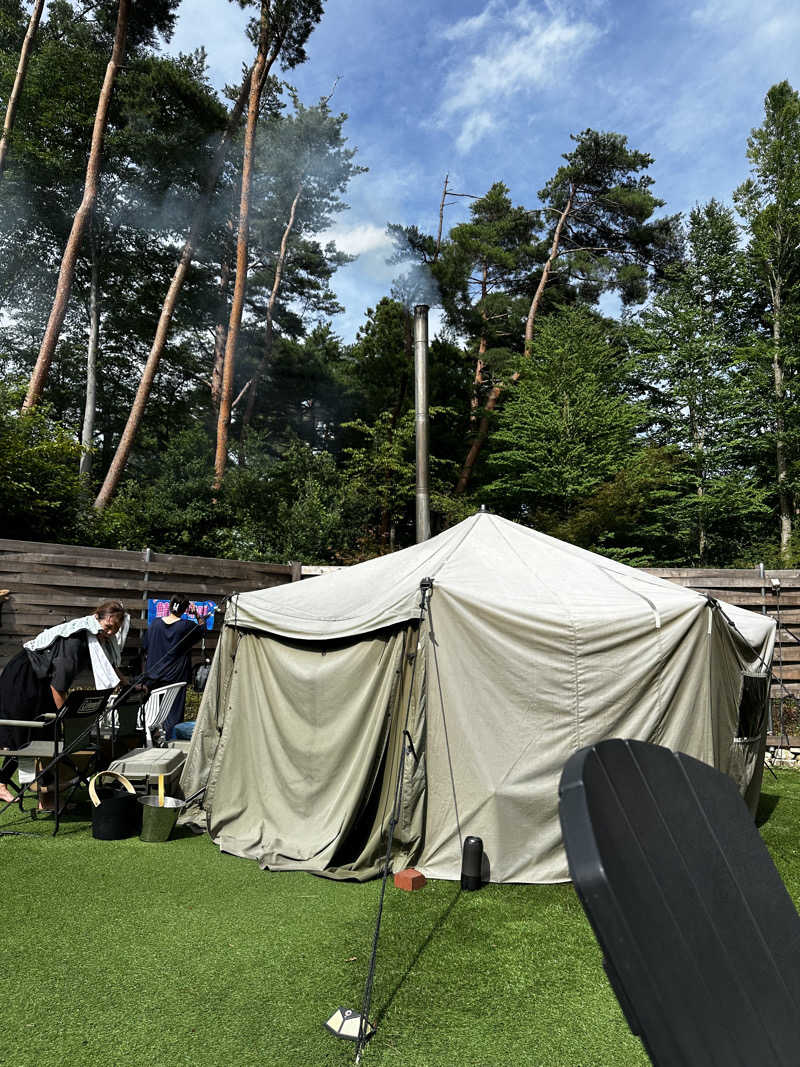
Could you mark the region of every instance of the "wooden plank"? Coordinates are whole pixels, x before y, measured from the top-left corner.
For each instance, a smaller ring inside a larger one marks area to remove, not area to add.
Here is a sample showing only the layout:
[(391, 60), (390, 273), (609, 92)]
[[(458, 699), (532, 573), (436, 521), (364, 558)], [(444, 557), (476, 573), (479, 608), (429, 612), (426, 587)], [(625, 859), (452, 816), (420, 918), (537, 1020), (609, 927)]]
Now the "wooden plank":
[(156, 599), (170, 599), (174, 593), (185, 593), (192, 599), (221, 599), (234, 593), (269, 587), (274, 585), (285, 584), (285, 581), (273, 581), (264, 579), (245, 581), (227, 581), (207, 580), (199, 577), (191, 581), (175, 581), (168, 585), (150, 581), (145, 588), (147, 598)]
[[(790, 609), (785, 611), (781, 611), (780, 615), (782, 623), (794, 630), (796, 627), (800, 627), (800, 611), (795, 609)], [(777, 622), (777, 617), (775, 613), (769, 613), (772, 618)], [(800, 636), (800, 632), (798, 632), (798, 636)]]
[(0, 565), (5, 569), (17, 569), (25, 571), (30, 571), (33, 565), (40, 567), (50, 567), (56, 569), (64, 569), (67, 565), (76, 573), (83, 573), (87, 570), (106, 571), (122, 571), (134, 574), (141, 574), (144, 569), (142, 562), (133, 567), (129, 560), (109, 558), (79, 557), (70, 557), (68, 561), (61, 557), (48, 553), (22, 553), (12, 556), (0, 556)]
[(70, 590), (79, 589), (85, 591), (83, 595), (93, 595), (106, 594), (109, 589), (120, 589), (129, 594), (135, 592), (142, 593), (142, 584), (139, 580), (126, 579), (111, 581), (106, 574), (93, 581), (85, 577), (72, 576), (62, 573), (46, 573), (41, 571), (35, 574), (19, 575), (6, 574), (4, 577), (12, 594), (20, 592), (30, 587), (44, 586), (54, 589)]
[[(94, 595), (87, 595), (83, 596), (70, 590), (45, 586), (27, 586), (22, 589), (17, 590), (5, 601), (5, 606), (21, 604), (58, 607), (63, 606), (76, 608), (78, 615), (90, 613), (94, 611), (101, 599)], [(142, 607), (146, 608), (146, 601), (141, 598), (132, 599), (128, 596), (121, 597), (124, 607), (128, 612), (139, 611)]]
[(82, 590), (78, 595), (90, 595), (96, 598), (107, 599), (109, 592), (119, 590), (121, 595), (142, 595), (143, 590), (141, 582), (128, 579), (112, 581), (105, 575), (91, 581), (85, 577), (72, 576), (61, 573), (45, 573), (41, 571), (35, 574), (21, 575), (3, 575), (12, 594), (21, 593), (29, 587), (34, 588), (44, 586), (65, 591), (74, 590)]
[(717, 568), (641, 568), (647, 573), (659, 577), (674, 579), (684, 578), (697, 579), (716, 578), (721, 575), (744, 578), (754, 576), (760, 579), (758, 568), (721, 569)]
[[(721, 598), (726, 590), (729, 595), (737, 595), (739, 591), (761, 594), (762, 586), (758, 580), (720, 576), (714, 580), (709, 579), (701, 581), (690, 577), (669, 578), (670, 583), (705, 592), (717, 591)], [(800, 583), (794, 582), (791, 587), (788, 583), (782, 583), (782, 589), (799, 588)], [(768, 583), (764, 588), (766, 599), (772, 596), (771, 588)]]
[(223, 557), (196, 557), (157, 553), (153, 552), (148, 565), (164, 572), (170, 568), (180, 568), (184, 571), (198, 571), (204, 564), (211, 563), (215, 569), (223, 570), (227, 568), (235, 571), (250, 570), (264, 573), (291, 574), (291, 564), (277, 564), (264, 561), (240, 560)]
[[(709, 579), (749, 579), (755, 584), (761, 584), (761, 576), (758, 568), (719, 568), (715, 569), (667, 568), (641, 568), (645, 573), (668, 579), (688, 578), (697, 581), (699, 585)], [(768, 586), (772, 577), (778, 577), (782, 582), (793, 580), (800, 583), (800, 572), (796, 569), (765, 570), (764, 577), (765, 582)]]
[[(770, 747), (783, 747), (796, 748), (800, 747), (800, 737), (784, 734), (781, 735), (773, 733), (767, 735), (767, 745)], [(778, 725), (774, 723), (772, 725)]]
[(776, 671), (781, 663), (800, 663), (800, 646), (791, 643), (786, 644), (776, 644), (773, 667)]
[(194, 576), (200, 574), (212, 574), (219, 578), (262, 580), (272, 578), (282, 581), (290, 580), (292, 571), (290, 566), (267, 564), (262, 565), (236, 561), (198, 558), (189, 563), (174, 564), (157, 562), (149, 564), (148, 571), (151, 575), (168, 576)]
[[(780, 672), (780, 680), (784, 683), (791, 681), (795, 681), (800, 682), (800, 664), (796, 663), (784, 662), (781, 667)], [(774, 672), (777, 677), (778, 672), (776, 668)], [(774, 668), (778, 665), (773, 664)]]
[(122, 559), (126, 558), (131, 561), (131, 565), (135, 566), (143, 562), (143, 552), (139, 551), (121, 550), (83, 546), (67, 545), (55, 543), (44, 543), (0, 538), (0, 553), (9, 552), (43, 552), (66, 555), (77, 555), (84, 554), (96, 558)]
[[(144, 575), (129, 572), (110, 572), (96, 568), (79, 571), (54, 564), (42, 564), (24, 563), (15, 569), (7, 569), (0, 559), (0, 582), (13, 590), (27, 584), (42, 584), (42, 579), (46, 577), (51, 584), (69, 587), (84, 586), (145, 589)], [(285, 573), (276, 574), (272, 572), (225, 575), (199, 569), (176, 580), (152, 574), (145, 588), (177, 592), (184, 591), (191, 592), (200, 582), (205, 582), (217, 590), (227, 592), (270, 587), (290, 581), (290, 575)]]
[(775, 597), (768, 593), (767, 598), (762, 598), (760, 593), (740, 590), (736, 590), (733, 596), (726, 597), (723, 590), (710, 591), (716, 599), (725, 600), (738, 606), (760, 608), (763, 604), (769, 613), (773, 613), (781, 607), (791, 607), (800, 606), (800, 589), (789, 592), (785, 590), (780, 598), (780, 605)]

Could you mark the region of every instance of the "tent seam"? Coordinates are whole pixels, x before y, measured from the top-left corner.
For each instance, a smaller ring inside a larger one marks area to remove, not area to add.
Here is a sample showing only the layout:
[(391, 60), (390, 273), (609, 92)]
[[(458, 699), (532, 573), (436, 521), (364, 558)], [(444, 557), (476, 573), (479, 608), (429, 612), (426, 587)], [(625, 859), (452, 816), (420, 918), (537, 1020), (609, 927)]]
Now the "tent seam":
[(498, 524), (494, 524), (496, 531), (508, 546), (513, 555), (517, 558), (538, 583), (552, 593), (566, 615), (569, 623), (572, 641), (574, 689), (573, 709), (575, 746), (576, 750), (581, 747), (581, 711), (580, 680), (578, 666), (578, 647), (579, 641), (577, 625), (568, 605), (563, 599), (557, 589), (545, 584), (537, 572), (532, 569), (525, 558), (519, 554), (516, 548), (506, 536), (504, 531)]

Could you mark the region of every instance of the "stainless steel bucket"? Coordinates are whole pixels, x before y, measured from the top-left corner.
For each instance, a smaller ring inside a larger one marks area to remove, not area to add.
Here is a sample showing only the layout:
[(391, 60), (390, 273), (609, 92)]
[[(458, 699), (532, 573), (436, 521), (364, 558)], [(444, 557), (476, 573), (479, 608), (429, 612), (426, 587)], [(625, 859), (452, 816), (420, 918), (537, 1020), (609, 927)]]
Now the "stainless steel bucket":
[(162, 842), (168, 840), (185, 802), (181, 800), (167, 796), (163, 797), (163, 803), (160, 807), (158, 795), (148, 795), (137, 798), (142, 807), (142, 827), (140, 835), (140, 840), (148, 842)]

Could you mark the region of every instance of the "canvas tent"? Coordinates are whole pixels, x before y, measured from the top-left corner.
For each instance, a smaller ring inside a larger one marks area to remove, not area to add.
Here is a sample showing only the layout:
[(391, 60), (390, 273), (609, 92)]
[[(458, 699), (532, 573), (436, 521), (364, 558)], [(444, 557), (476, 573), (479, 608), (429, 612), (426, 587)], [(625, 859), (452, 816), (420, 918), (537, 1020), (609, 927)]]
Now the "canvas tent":
[[(765, 616), (738, 609), (486, 513), (480, 513), (422, 544), (303, 582), (232, 597), (181, 781), (185, 796), (208, 784), (202, 808), (191, 812), (224, 851), (256, 859), (265, 869), (309, 869), (333, 877), (367, 878), (379, 872), (407, 716), (412, 749), (405, 761), (401, 811), (393, 840), (394, 870), (412, 864), (430, 877), (459, 878), (463, 836), (482, 837), (493, 881), (551, 882), (568, 878), (557, 813), (557, 790), (562, 767), (574, 750), (607, 737), (648, 740), (688, 753), (730, 774), (752, 804), (760, 788), (774, 622)], [(420, 616), (420, 582), (432, 578), (428, 609)]]

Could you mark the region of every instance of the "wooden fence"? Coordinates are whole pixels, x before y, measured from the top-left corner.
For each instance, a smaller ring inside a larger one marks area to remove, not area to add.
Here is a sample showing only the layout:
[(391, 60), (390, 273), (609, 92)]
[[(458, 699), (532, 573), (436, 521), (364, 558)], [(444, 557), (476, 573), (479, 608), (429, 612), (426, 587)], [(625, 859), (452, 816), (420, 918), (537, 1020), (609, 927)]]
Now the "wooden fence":
[(773, 697), (790, 694), (800, 699), (800, 570), (763, 570), (759, 567), (751, 569), (648, 569), (648, 573), (697, 590), (741, 607), (768, 615), (779, 623), (773, 666)]
[[(0, 598), (0, 668), (20, 648), (23, 642), (48, 626), (91, 612), (100, 600), (120, 597), (133, 618), (128, 653), (133, 660), (138, 652), (140, 632), (146, 627), (146, 610), (148, 598), (166, 598), (183, 591), (193, 599), (220, 601), (232, 592), (264, 588), (312, 576), (324, 568), (305, 567), (298, 563), (283, 565), (156, 553), (151, 551), (131, 552), (0, 539), (0, 588), (10, 591), (5, 601)], [(745, 570), (651, 569), (647, 572), (721, 599), (775, 617), (781, 624), (774, 662), (775, 696), (781, 687), (800, 697), (800, 641), (800, 599), (800, 570)], [(212, 652), (222, 620), (219, 613), (205, 647)]]
[[(133, 666), (137, 666), (141, 631), (147, 627), (147, 602), (149, 598), (169, 598), (175, 593), (186, 593), (191, 599), (220, 601), (231, 593), (275, 586), (316, 574), (321, 568), (303, 568), (300, 564), (276, 565), (256, 562), (215, 559), (156, 553), (149, 550), (132, 552), (0, 539), (0, 590), (8, 590), (8, 595), (0, 600), (0, 668), (18, 651), (24, 641), (49, 626), (90, 613), (103, 599), (121, 599), (131, 616), (131, 629), (125, 655)], [(205, 643), (208, 652), (214, 650), (222, 620), (219, 612)]]

